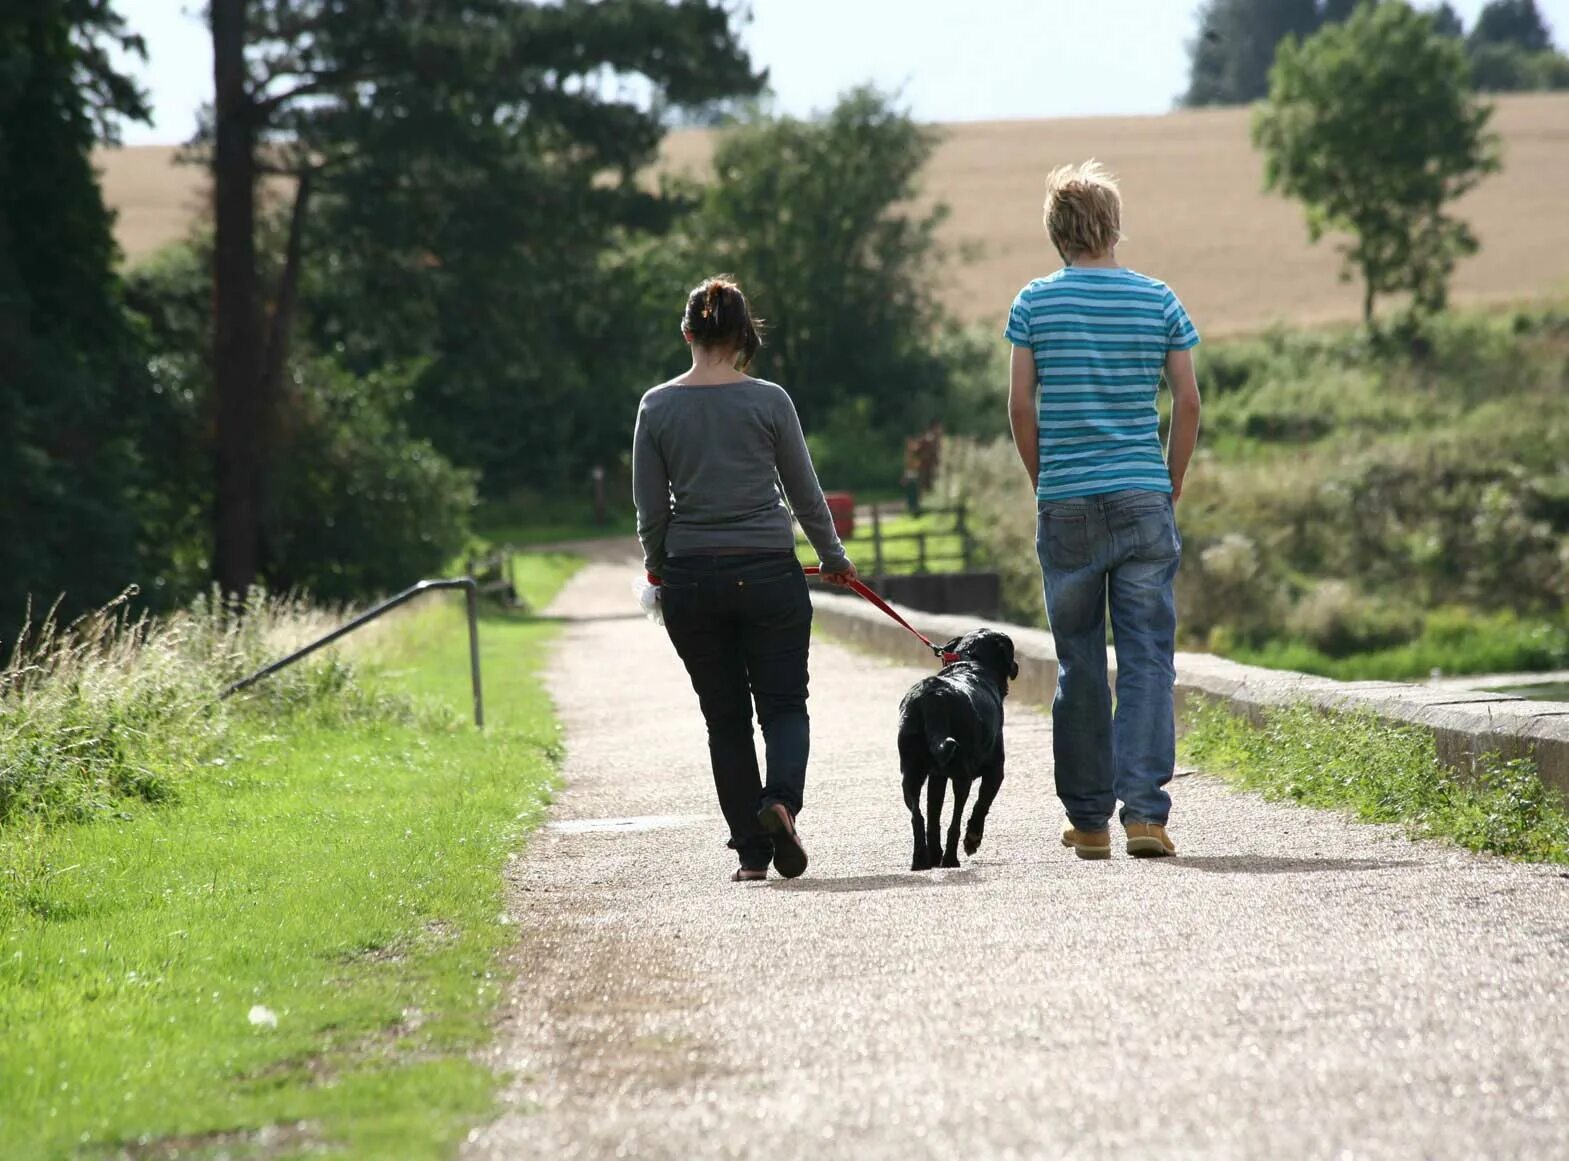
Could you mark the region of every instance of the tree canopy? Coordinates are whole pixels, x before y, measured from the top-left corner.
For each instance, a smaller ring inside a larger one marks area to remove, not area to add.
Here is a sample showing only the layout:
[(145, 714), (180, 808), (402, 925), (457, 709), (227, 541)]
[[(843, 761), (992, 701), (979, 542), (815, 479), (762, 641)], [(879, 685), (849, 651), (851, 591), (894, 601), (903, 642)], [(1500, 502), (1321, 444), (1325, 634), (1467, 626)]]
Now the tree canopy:
[(1272, 73), (1269, 101), (1255, 113), (1254, 143), (1265, 152), (1267, 186), (1302, 201), (1313, 241), (1329, 231), (1347, 233), (1345, 277), (1358, 270), (1364, 282), (1364, 319), (1371, 325), (1377, 295), (1408, 291), (1419, 314), (1443, 308), (1455, 261), (1478, 248), (1469, 226), (1448, 214), (1450, 204), (1499, 167), (1497, 138), (1487, 130), (1492, 108), (1473, 97), (1462, 47), (1436, 30), (1433, 18), (1398, 2), (1360, 8), (1347, 23), (1326, 28), (1305, 42), (1284, 44)]
[[(1390, 2), (1410, 7), (1406, 0), (1208, 0), (1199, 12), (1199, 33), (1190, 44), (1190, 82), (1182, 103), (1188, 106), (1246, 104), (1267, 95), (1269, 72), (1279, 47), (1289, 37), (1305, 38), (1323, 27), (1347, 20), (1361, 7)], [(1447, 0), (1430, 9), (1439, 34), (1466, 40), (1477, 86), (1493, 92), (1569, 88), (1569, 60), (1554, 49), (1550, 31), (1534, 0), (1489, 0), (1468, 37), (1461, 17)]]
[[(664, 135), (664, 110), (755, 93), (762, 83), (739, 44), (731, 10), (719, 0), (568, 0), (405, 0), (383, 5), (314, 0), (214, 0), (211, 10), (219, 85), (211, 136), (217, 211), (214, 353), (218, 399), (218, 576), (227, 589), (241, 588), (269, 562), (259, 534), (270, 465), (288, 454), (277, 445), (288, 341), (302, 305), (318, 339), (343, 343), (350, 367), (362, 372), (418, 359), (428, 368), (414, 394), (444, 452), (501, 480), (516, 457), (517, 432), (534, 426), (545, 448), (560, 424), (552, 405), (589, 378), (562, 341), (594, 327), (590, 275), (618, 230), (657, 228), (669, 213), (658, 196), (635, 180)], [(257, 175), (275, 168), (295, 177), (295, 198), (279, 277), (269, 289), (256, 281)], [(332, 270), (311, 302), (307, 268), (316, 261)]]
[(0, 508), (0, 613), (7, 634), (16, 628), (30, 593), (46, 604), (63, 592), (71, 611), (111, 597), (135, 576), (146, 542), (137, 499), (145, 480), (145, 461), (131, 434), (150, 400), (138, 337), (122, 310), (111, 215), (104, 206), (89, 154), (97, 139), (113, 134), (120, 118), (145, 118), (147, 106), (138, 88), (111, 64), (110, 46), (136, 52), (140, 46), (105, 0), (40, 0), (0, 9), (0, 474), (7, 482), (7, 500)]

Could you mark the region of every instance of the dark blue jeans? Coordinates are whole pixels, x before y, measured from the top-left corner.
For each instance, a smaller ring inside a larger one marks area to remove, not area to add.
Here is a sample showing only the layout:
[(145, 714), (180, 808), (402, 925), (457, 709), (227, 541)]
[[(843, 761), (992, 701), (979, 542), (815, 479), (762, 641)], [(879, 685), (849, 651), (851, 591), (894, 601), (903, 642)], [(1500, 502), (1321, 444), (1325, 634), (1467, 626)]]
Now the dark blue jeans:
[[(796, 814), (800, 812), (809, 751), (808, 656), (813, 609), (804, 573), (793, 554), (775, 553), (750, 555), (679, 556), (668, 559), (663, 570), (662, 606), (666, 630), (689, 674), (707, 725), (711, 764), (720, 806), (743, 866), (765, 868), (772, 857), (772, 841), (757, 823), (758, 810), (777, 801)], [(752, 717), (754, 701), (766, 746), (767, 784), (762, 785), (755, 748)]]
[[(1171, 804), (1165, 787), (1174, 773), (1175, 739), (1173, 693), (1176, 614), (1173, 588), (1182, 548), (1170, 496), (1148, 491), (1125, 491), (1038, 504), (1037, 550), (1043, 572), (1048, 613), (1058, 656), (1058, 683), (1052, 708), (1056, 788), (1070, 820), (1079, 829), (1103, 830), (1120, 799), (1122, 821), (1166, 824)], [(1113, 718), (1106, 663), (1106, 612), (1109, 607), (1117, 661), (1116, 710)]]

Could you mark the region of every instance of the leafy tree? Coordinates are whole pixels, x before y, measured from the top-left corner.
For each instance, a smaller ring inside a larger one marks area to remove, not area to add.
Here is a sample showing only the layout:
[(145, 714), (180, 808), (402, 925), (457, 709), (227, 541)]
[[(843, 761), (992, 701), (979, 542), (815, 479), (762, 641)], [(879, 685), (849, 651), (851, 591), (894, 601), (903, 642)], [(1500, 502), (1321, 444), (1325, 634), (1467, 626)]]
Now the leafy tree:
[(1509, 43), (1485, 43), (1473, 46), (1470, 52), (1471, 77), (1474, 85), (1480, 91), (1497, 93), (1569, 90), (1569, 57), (1555, 51), (1531, 53)]
[[(271, 554), (268, 581), (278, 589), (305, 589), (324, 599), (346, 599), (396, 589), (439, 568), (463, 547), (473, 495), (472, 474), (457, 469), (408, 429), (409, 368), (356, 376), (297, 342), (290, 352), (279, 426), (289, 453), (275, 465), (262, 527)], [(213, 391), (210, 354), (210, 238), (169, 247), (130, 274), (127, 304), (149, 338), (158, 413), (134, 423), (135, 441), (148, 451), (152, 474), (142, 505), (148, 536), (172, 548), (172, 560), (159, 579), (165, 601), (181, 600), (203, 587), (213, 486), (211, 472)]]
[(1470, 43), (1473, 49), (1488, 45), (1511, 45), (1529, 53), (1551, 52), (1553, 46), (1551, 34), (1534, 0), (1491, 0), (1482, 9), (1470, 35)]
[(940, 344), (946, 318), (937, 299), (938, 231), (947, 207), (921, 208), (920, 178), (938, 137), (874, 89), (849, 92), (829, 113), (813, 121), (786, 117), (759, 121), (730, 131), (719, 141), (713, 160), (713, 179), (690, 226), (704, 263), (687, 278), (721, 269), (734, 271), (771, 327), (756, 373), (781, 380), (790, 388), (807, 430), (823, 434), (838, 426), (864, 453), (868, 431), (894, 438), (941, 415), (953, 376)]
[(1499, 166), (1497, 140), (1487, 129), (1492, 109), (1476, 100), (1469, 88), (1464, 52), (1457, 43), (1436, 33), (1433, 18), (1399, 2), (1361, 8), (1347, 23), (1325, 28), (1305, 43), (1285, 43), (1271, 76), (1270, 100), (1254, 115), (1253, 140), (1266, 156), (1266, 185), (1304, 202), (1310, 237), (1316, 242), (1327, 230), (1350, 233), (1343, 278), (1358, 269), (1365, 284), (1363, 318), (1371, 327), (1377, 295), (1410, 291), (1417, 315), (1443, 309), (1454, 264), (1479, 246), (1467, 224), (1448, 215), (1449, 205)]
[(147, 110), (139, 90), (110, 64), (110, 46), (135, 54), (141, 46), (105, 0), (39, 0), (0, 7), (0, 473), (8, 487), (0, 512), (0, 610), (6, 632), (17, 626), (29, 596), (46, 605), (64, 591), (68, 609), (79, 609), (108, 598), (142, 574), (139, 498), (145, 463), (121, 420), (145, 405), (148, 394), (140, 346), (121, 309), (110, 215), (102, 202), (89, 154), (99, 135), (112, 135), (119, 118), (146, 118)]
[(1569, 58), (1553, 47), (1550, 31), (1533, 0), (1495, 0), (1483, 9), (1468, 41), (1473, 81), (1478, 89), (1488, 92), (1505, 92), (1569, 89)]
[[(580, 298), (583, 270), (593, 268), (613, 226), (657, 217), (654, 200), (633, 180), (661, 140), (662, 110), (756, 92), (761, 83), (737, 42), (729, 9), (719, 0), (211, 0), (216, 92), (210, 144), (215, 181), (214, 360), (217, 394), (217, 580), (231, 592), (245, 587), (268, 560), (261, 539), (271, 466), (277, 458), (289, 342), (307, 258), (335, 239), (324, 257), (353, 259), (340, 273), (390, 310), (359, 350), (362, 370), (418, 353), (431, 357), (435, 414), (457, 413), (447, 450), (464, 451), (462, 436), (507, 432), (512, 459), (525, 455), (521, 432), (488, 405), (549, 380), (536, 354), (566, 343), (550, 324)], [(257, 273), (257, 178), (271, 168), (292, 176), (295, 190), (281, 273), (267, 293)], [(327, 318), (320, 328), (346, 334), (369, 316)], [(637, 77), (654, 100), (641, 104), (616, 82)], [(496, 372), (510, 361), (524, 365), (498, 388)]]
[(1358, 7), (1365, 3), (1377, 3), (1379, 0), (1323, 0), (1321, 5), (1320, 20), (1321, 24), (1338, 23), (1350, 18)]
[(1463, 21), (1458, 13), (1447, 0), (1445, 0), (1432, 11), (1435, 30), (1441, 35), (1458, 39), (1463, 38), (1465, 34)]
[(1288, 35), (1305, 36), (1314, 32), (1324, 20), (1318, 0), (1209, 0), (1201, 10), (1199, 35), (1189, 46), (1191, 61), (1190, 86), (1182, 102), (1189, 107), (1248, 103), (1263, 97), (1268, 90), (1268, 77), (1278, 44)]

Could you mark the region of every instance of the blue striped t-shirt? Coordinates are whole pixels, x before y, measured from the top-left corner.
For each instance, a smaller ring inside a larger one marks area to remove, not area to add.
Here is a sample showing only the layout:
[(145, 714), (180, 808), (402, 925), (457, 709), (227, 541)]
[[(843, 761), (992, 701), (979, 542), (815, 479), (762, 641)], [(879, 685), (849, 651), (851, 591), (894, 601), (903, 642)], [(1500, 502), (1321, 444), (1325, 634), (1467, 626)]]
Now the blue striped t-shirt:
[(1166, 284), (1124, 268), (1069, 267), (1027, 284), (1012, 304), (1005, 335), (1014, 345), (1032, 350), (1037, 371), (1040, 469), (1038, 499), (1055, 500), (1132, 489), (1169, 493), (1172, 489), (1160, 442), (1156, 397), (1167, 353), (1197, 346), (1200, 337), (1179, 300)]

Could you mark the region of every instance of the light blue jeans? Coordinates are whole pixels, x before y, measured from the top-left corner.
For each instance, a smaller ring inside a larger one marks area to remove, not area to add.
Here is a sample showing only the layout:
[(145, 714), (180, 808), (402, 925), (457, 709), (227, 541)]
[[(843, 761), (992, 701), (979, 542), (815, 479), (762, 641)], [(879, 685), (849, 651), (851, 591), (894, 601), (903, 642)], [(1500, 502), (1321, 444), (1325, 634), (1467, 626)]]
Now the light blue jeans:
[[(1122, 822), (1167, 823), (1171, 800), (1164, 788), (1173, 775), (1175, 760), (1173, 688), (1176, 616), (1173, 586), (1182, 551), (1171, 496), (1151, 491), (1124, 491), (1038, 504), (1037, 548), (1060, 669), (1052, 710), (1056, 789), (1072, 825), (1085, 830), (1104, 830), (1120, 799)], [(1117, 661), (1116, 710), (1113, 716), (1106, 666), (1106, 614), (1109, 607)]]

